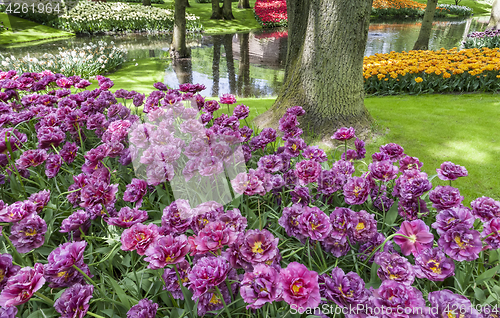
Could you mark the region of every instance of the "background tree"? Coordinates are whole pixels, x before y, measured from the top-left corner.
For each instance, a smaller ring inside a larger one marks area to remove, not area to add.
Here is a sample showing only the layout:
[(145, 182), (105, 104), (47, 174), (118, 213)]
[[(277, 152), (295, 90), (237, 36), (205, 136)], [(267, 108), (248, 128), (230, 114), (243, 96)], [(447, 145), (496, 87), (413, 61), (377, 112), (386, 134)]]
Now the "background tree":
[(172, 42), (170, 49), (170, 53), (171, 57), (176, 58), (186, 58), (190, 56), (190, 51), (186, 44), (186, 16), (185, 12), (186, 8), (186, 0), (175, 0), (174, 23), (174, 28)]
[(238, 90), (237, 91), (238, 95), (242, 97), (250, 97), (250, 68), (249, 57), (250, 59), (249, 52), (249, 33), (241, 33), (237, 35), (239, 40), (240, 48), (239, 65), (238, 69), (237, 86)]
[(250, 0), (239, 0), (238, 3), (238, 8), (242, 9), (246, 9), (251, 8), (249, 1)]
[(415, 50), (428, 50), (429, 42), (430, 37), (432, 29), (432, 25), (438, 1), (439, 0), (427, 0), (427, 6), (424, 14), (424, 18), (422, 24), (419, 34), (419, 36), (413, 48)]
[(228, 71), (228, 78), (230, 91), (231, 95), (236, 93), (236, 78), (234, 62), (234, 58), (232, 44), (233, 34), (225, 34), (223, 37), (223, 41), (224, 49), (226, 57), (226, 63)]
[(353, 126), (360, 132), (370, 126), (372, 120), (364, 104), (363, 60), (367, 39), (372, 0), (305, 0), (301, 1), (287, 0), (287, 6), (289, 29), (288, 48), (284, 83), (281, 91), (272, 108), (257, 118), (256, 122), (260, 127), (277, 126), (278, 121), (288, 107), (299, 105), (305, 109), (306, 115), (301, 117), (301, 127), (305, 132), (312, 131), (323, 137), (330, 137), (336, 129), (342, 126)]
[(234, 19), (234, 17), (232, 11), (232, 0), (223, 0), (223, 5), (224, 6), (220, 7), (219, 2), (219, 0), (212, 0), (212, 14), (210, 19), (221, 19), (230, 20)]

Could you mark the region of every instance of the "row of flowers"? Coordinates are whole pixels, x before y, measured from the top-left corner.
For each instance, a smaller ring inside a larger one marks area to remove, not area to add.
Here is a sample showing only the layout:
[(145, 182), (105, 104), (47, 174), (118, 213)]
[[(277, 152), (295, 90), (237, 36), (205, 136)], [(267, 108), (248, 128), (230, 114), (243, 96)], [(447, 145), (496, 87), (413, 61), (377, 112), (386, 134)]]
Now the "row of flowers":
[[(144, 32), (169, 31), (173, 30), (174, 20), (174, 11), (169, 9), (134, 5), (120, 2), (97, 2), (84, 0), (79, 2), (73, 7), (68, 8), (60, 14), (52, 14), (33, 12), (29, 10), (25, 13), (21, 12), (15, 14), (21, 17), (57, 28), (80, 34), (93, 34), (107, 32), (127, 32), (140, 31)], [(186, 13), (186, 27), (188, 31), (198, 32), (202, 30), (202, 26), (198, 17), (192, 14)]]
[[(413, 0), (374, 0), (372, 7), (372, 17), (376, 18), (399, 17), (423, 17), (425, 11), (426, 5)], [(287, 9), (285, 0), (257, 0), (254, 9), (255, 16), (258, 22), (265, 28), (272, 28), (276, 27), (287, 26)], [(435, 13), (435, 17), (456, 16), (472, 16), (472, 10), (470, 7), (445, 4), (440, 4)]]
[[(174, 90), (159, 82), (148, 96), (119, 88), (112, 94), (113, 81), (97, 75), (99, 89), (85, 90), (91, 82), (78, 76), (67, 77), (49, 72), (20, 74), (13, 70), (0, 73), (0, 164), (2, 241), (8, 252), (0, 255), (0, 316), (11, 318), (22, 308), (23, 318), (41, 310), (47, 316), (59, 314), (65, 318), (110, 313), (111, 317), (199, 316), (221, 314), (233, 317), (264, 316), (285, 316), (294, 311), (307, 313), (324, 304), (347, 311), (346, 317), (436, 318), (443, 317), (480, 317), (477, 305), (481, 305), (481, 317), (491, 318), (498, 314), (495, 276), (499, 261), (494, 251), (500, 247), (500, 202), (488, 197), (476, 198), (468, 208), (462, 204), (464, 198), (451, 182), (468, 175), (466, 168), (447, 161), (436, 171), (439, 179), (450, 185), (433, 187), (418, 158), (406, 154), (402, 146), (390, 142), (366, 160), (365, 142), (356, 137), (354, 128), (341, 128), (331, 137), (340, 154), (329, 157), (323, 149), (305, 143), (299, 119), (306, 113), (298, 106), (288, 109), (280, 120), (278, 130), (266, 128), (259, 132), (243, 125), (251, 111), (244, 105), (233, 106), (233, 112), (214, 117), (222, 105), (236, 105), (236, 98), (228, 94), (217, 100), (206, 100), (198, 93), (206, 88), (202, 85), (184, 84)], [(186, 187), (192, 181), (198, 188)]]
[(20, 73), (31, 72), (39, 73), (45, 70), (49, 70), (55, 73), (59, 73), (67, 76), (80, 75), (86, 77), (107, 73), (113, 70), (124, 62), (127, 54), (126, 50), (115, 46), (113, 40), (109, 44), (100, 40), (97, 44), (90, 42), (80, 47), (69, 49), (59, 48), (59, 52), (56, 55), (47, 53), (40, 56), (33, 56), (29, 54), (23, 57), (6, 56), (0, 55), (0, 65), (6, 68), (15, 70)]
[(498, 79), (500, 75), (499, 71), (500, 49), (469, 49), (459, 50), (455, 48), (448, 50), (442, 49), (438, 51), (425, 51), (393, 52), (365, 57), (363, 71), (366, 92), (372, 94), (387, 94), (433, 92), (450, 92), (495, 91), (499, 91)]
[(484, 48), (482, 47), (491, 48), (500, 48), (500, 30), (494, 29), (490, 29), (483, 32), (473, 32), (467, 35), (467, 37), (463, 44), (465, 48)]

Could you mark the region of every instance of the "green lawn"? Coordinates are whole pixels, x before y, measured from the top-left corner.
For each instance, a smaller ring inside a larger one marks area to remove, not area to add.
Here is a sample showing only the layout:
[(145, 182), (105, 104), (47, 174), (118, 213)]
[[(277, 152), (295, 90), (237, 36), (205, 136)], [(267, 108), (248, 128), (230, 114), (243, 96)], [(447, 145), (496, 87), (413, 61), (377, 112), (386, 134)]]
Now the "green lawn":
[(0, 21), (4, 22), (5, 27), (10, 29), (1, 33), (0, 38), (0, 45), (5, 45), (23, 42), (28, 42), (63, 37), (69, 37), (74, 35), (71, 33), (56, 29), (33, 22), (13, 16), (10, 16), (0, 11)]
[[(210, 20), (211, 12), (211, 3), (198, 3), (193, 0), (189, 1), (191, 7), (187, 7), (187, 12), (194, 14), (200, 17), (200, 20), (204, 28), (204, 33), (217, 34), (230, 33), (243, 32), (262, 28), (257, 22), (254, 16), (253, 8), (255, 4), (255, 0), (250, 0), (251, 9), (238, 9), (237, 6), (238, 2), (232, 2), (234, 20)], [(175, 0), (165, 0), (165, 4), (160, 5), (156, 4), (153, 6), (164, 7), (171, 7)]]
[[(458, 5), (465, 6), (469, 7), (473, 9), (473, 13), (475, 17), (480, 16), (489, 16), (491, 11), (491, 6), (487, 1), (481, 0), (461, 0)], [(455, 4), (455, 0), (439, 0), (438, 5), (439, 7), (439, 4)], [(421, 3), (427, 3), (427, 0), (414, 0)]]

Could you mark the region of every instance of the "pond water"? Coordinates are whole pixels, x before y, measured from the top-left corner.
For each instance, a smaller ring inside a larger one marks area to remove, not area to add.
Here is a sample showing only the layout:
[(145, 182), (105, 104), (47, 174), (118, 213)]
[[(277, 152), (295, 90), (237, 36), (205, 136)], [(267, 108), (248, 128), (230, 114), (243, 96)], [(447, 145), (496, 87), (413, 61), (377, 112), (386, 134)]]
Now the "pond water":
[[(287, 47), (288, 34), (285, 28), (277, 30), (260, 30), (256, 32), (221, 35), (191, 35), (187, 41), (192, 51), (192, 58), (169, 63), (165, 70), (164, 82), (172, 88), (187, 82), (204, 84), (207, 88), (202, 94), (206, 96), (219, 96), (225, 93), (230, 93), (243, 97), (259, 97), (276, 95), (283, 81)], [(89, 42), (105, 41), (109, 44), (112, 40), (117, 45), (128, 49), (128, 60), (140, 60), (153, 58), (169, 60), (168, 52), (171, 39), (169, 35), (152, 35), (130, 34), (119, 36), (78, 37), (13, 48), (0, 48), (0, 53), (18, 56), (39, 56), (46, 52), (56, 53), (60, 47), (64, 48), (80, 46)], [(365, 56), (393, 51), (410, 51), (418, 36), (421, 24), (417, 21), (407, 22), (393, 21), (381, 23), (371, 23), (370, 26)], [(486, 27), (487, 19), (468, 19), (449, 21), (435, 21), (430, 41), (430, 49), (459, 47), (467, 34), (474, 31), (483, 31)]]

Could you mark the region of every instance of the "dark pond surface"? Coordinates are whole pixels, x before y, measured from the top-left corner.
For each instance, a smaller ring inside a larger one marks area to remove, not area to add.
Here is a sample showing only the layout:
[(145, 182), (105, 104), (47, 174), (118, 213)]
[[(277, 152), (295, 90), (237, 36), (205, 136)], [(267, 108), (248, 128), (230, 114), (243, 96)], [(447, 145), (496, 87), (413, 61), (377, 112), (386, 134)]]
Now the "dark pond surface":
[[(188, 44), (192, 50), (192, 58), (169, 63), (165, 70), (164, 81), (168, 86), (175, 87), (181, 83), (190, 82), (203, 84), (208, 88), (201, 93), (207, 96), (219, 96), (225, 93), (231, 93), (243, 97), (275, 96), (283, 82), (288, 36), (286, 29), (282, 30), (264, 30), (256, 32), (222, 35), (193, 35), (189, 37)], [(28, 54), (38, 57), (44, 53), (56, 53), (61, 48), (77, 47), (89, 42), (105, 41), (109, 44), (112, 40), (117, 45), (128, 49), (128, 60), (140, 60), (154, 58), (169, 60), (168, 53), (171, 40), (170, 35), (148, 35), (133, 34), (120, 36), (79, 37), (14, 48), (0, 48), (0, 53), (5, 55), (24, 56)], [(365, 55), (395, 51), (410, 51), (418, 36), (421, 22), (403, 22), (393, 21), (389, 23), (371, 23)], [(430, 49), (459, 47), (467, 34), (474, 31), (483, 31), (488, 20), (468, 19), (455, 21), (438, 21), (434, 23), (430, 44)]]

